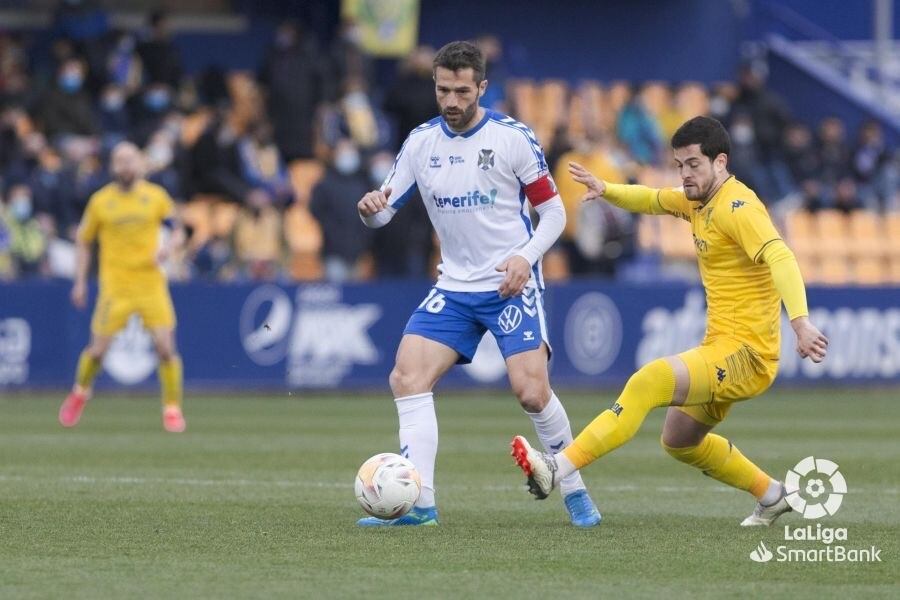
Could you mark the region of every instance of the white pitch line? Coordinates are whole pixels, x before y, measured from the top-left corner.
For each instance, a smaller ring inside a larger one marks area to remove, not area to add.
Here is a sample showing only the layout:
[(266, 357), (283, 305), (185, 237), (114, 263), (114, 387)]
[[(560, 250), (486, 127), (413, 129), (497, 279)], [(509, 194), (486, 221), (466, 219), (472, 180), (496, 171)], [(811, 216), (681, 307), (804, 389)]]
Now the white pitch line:
[[(276, 480), (174, 478), (121, 476), (98, 477), (85, 475), (54, 477), (40, 477), (0, 474), (0, 482), (53, 482), (96, 485), (100, 484), (139, 485), (157, 485), (162, 484), (201, 487), (261, 487), (268, 486), (298, 488), (337, 489), (349, 489), (354, 484), (329, 481)], [(702, 490), (694, 486), (644, 486), (632, 484), (623, 485), (593, 486), (597, 493), (623, 493), (643, 491), (650, 491), (666, 493), (683, 493), (712, 491), (716, 492), (731, 493), (737, 491), (728, 487), (715, 487)], [(502, 485), (475, 486), (460, 484), (441, 485), (442, 489), (462, 491), (472, 491), (519, 492), (525, 486)], [(900, 494), (900, 488), (889, 488), (877, 490), (866, 488), (855, 488), (850, 492), (861, 493)]]

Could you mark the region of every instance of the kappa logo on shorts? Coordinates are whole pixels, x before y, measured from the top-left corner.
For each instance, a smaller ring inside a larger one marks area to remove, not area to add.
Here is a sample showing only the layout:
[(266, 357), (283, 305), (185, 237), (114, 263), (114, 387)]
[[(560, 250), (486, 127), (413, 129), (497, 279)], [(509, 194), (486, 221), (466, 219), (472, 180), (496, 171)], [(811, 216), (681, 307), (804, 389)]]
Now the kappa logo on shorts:
[(716, 372), (717, 372), (716, 376), (719, 383), (723, 382), (727, 375), (726, 370), (717, 366), (716, 367)]
[(503, 332), (508, 334), (515, 330), (522, 323), (522, 314), (520, 309), (514, 305), (507, 305), (498, 317), (498, 324)]

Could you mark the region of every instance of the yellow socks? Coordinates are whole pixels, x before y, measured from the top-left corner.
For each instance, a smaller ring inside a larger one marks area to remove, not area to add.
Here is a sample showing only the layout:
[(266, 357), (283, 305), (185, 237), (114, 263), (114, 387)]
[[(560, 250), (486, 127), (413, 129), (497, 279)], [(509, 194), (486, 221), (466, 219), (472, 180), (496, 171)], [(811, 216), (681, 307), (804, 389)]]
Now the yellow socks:
[(662, 444), (664, 449), (672, 456), (678, 460), (702, 470), (704, 474), (733, 487), (750, 492), (758, 499), (762, 498), (769, 486), (771, 478), (757, 466), (748, 459), (726, 439), (718, 435), (710, 433), (706, 435), (699, 445), (685, 448), (673, 448)]
[(94, 381), (101, 369), (101, 362), (90, 356), (87, 351), (83, 351), (79, 358), (76, 373), (76, 383), (80, 388), (85, 389), (92, 387)]
[[(623, 444), (633, 437), (652, 408), (671, 405), (675, 389), (675, 374), (670, 364), (664, 359), (658, 359), (646, 365), (631, 377), (613, 407), (603, 412), (586, 427), (562, 453), (566, 460), (576, 469), (580, 469)], [(711, 433), (705, 436), (698, 446), (675, 448), (662, 445), (669, 454), (680, 461), (700, 469), (708, 476), (736, 488), (750, 492), (759, 500), (765, 496), (773, 481), (766, 473), (748, 459), (725, 438)]]
[(669, 363), (663, 359), (658, 359), (644, 366), (631, 377), (613, 407), (603, 412), (578, 435), (570, 446), (562, 452), (575, 468), (580, 469), (628, 441), (637, 431), (648, 413), (654, 408), (669, 405), (673, 399), (675, 387), (675, 374)]
[(159, 365), (158, 372), (162, 396), (162, 401), (165, 407), (180, 407), (182, 400), (182, 388), (183, 384), (182, 369), (182, 363), (179, 356), (175, 356), (167, 361), (161, 361)]

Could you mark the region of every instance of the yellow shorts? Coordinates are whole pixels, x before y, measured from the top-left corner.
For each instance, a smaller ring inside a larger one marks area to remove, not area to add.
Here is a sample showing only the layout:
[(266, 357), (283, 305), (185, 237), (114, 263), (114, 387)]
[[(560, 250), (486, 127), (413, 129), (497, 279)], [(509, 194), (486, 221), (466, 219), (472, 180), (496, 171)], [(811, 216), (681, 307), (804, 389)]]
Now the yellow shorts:
[(742, 342), (732, 339), (720, 338), (710, 343), (699, 346), (678, 355), (687, 366), (690, 377), (690, 389), (684, 406), (677, 408), (699, 422), (714, 426), (724, 419), (734, 402), (750, 399), (765, 392), (776, 378), (778, 361), (763, 358), (754, 349)]
[(138, 314), (141, 318), (146, 329), (171, 329), (175, 327), (176, 320), (173, 304), (167, 287), (163, 286), (148, 293), (136, 295), (130, 294), (100, 293), (92, 318), (91, 329), (92, 333), (99, 336), (112, 336), (125, 327), (131, 315)]

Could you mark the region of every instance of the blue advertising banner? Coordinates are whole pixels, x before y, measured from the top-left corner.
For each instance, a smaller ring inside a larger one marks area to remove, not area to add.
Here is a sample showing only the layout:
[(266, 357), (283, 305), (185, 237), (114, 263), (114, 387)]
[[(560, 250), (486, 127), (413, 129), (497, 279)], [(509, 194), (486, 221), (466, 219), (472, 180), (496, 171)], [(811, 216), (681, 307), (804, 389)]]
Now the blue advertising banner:
[[(407, 317), (428, 294), (430, 283), (402, 281), (338, 286), (326, 284), (287, 286), (270, 284), (212, 285), (197, 283), (173, 286), (172, 291), (178, 317), (178, 344), (184, 360), (186, 383), (189, 389), (296, 389), (387, 388), (387, 379)], [(551, 371), (555, 387), (620, 386), (636, 368), (657, 357), (678, 353), (699, 343), (705, 331), (705, 303), (702, 289), (677, 284), (629, 285), (586, 281), (550, 286), (544, 296), (553, 355)], [(793, 383), (900, 384), (900, 288), (816, 288), (809, 291), (812, 319), (831, 340), (828, 359), (820, 365), (800, 360), (794, 350), (794, 335), (784, 317), (779, 381)], [(78, 354), (89, 338), (89, 313), (75, 310), (68, 301), (69, 285), (66, 281), (0, 284), (0, 389), (57, 388), (69, 387)], [(155, 387), (156, 360), (150, 339), (136, 318), (116, 339), (105, 359), (101, 387), (128, 386)], [(506, 367), (492, 337), (487, 333), (472, 364), (451, 369), (441, 387), (506, 387)]]

